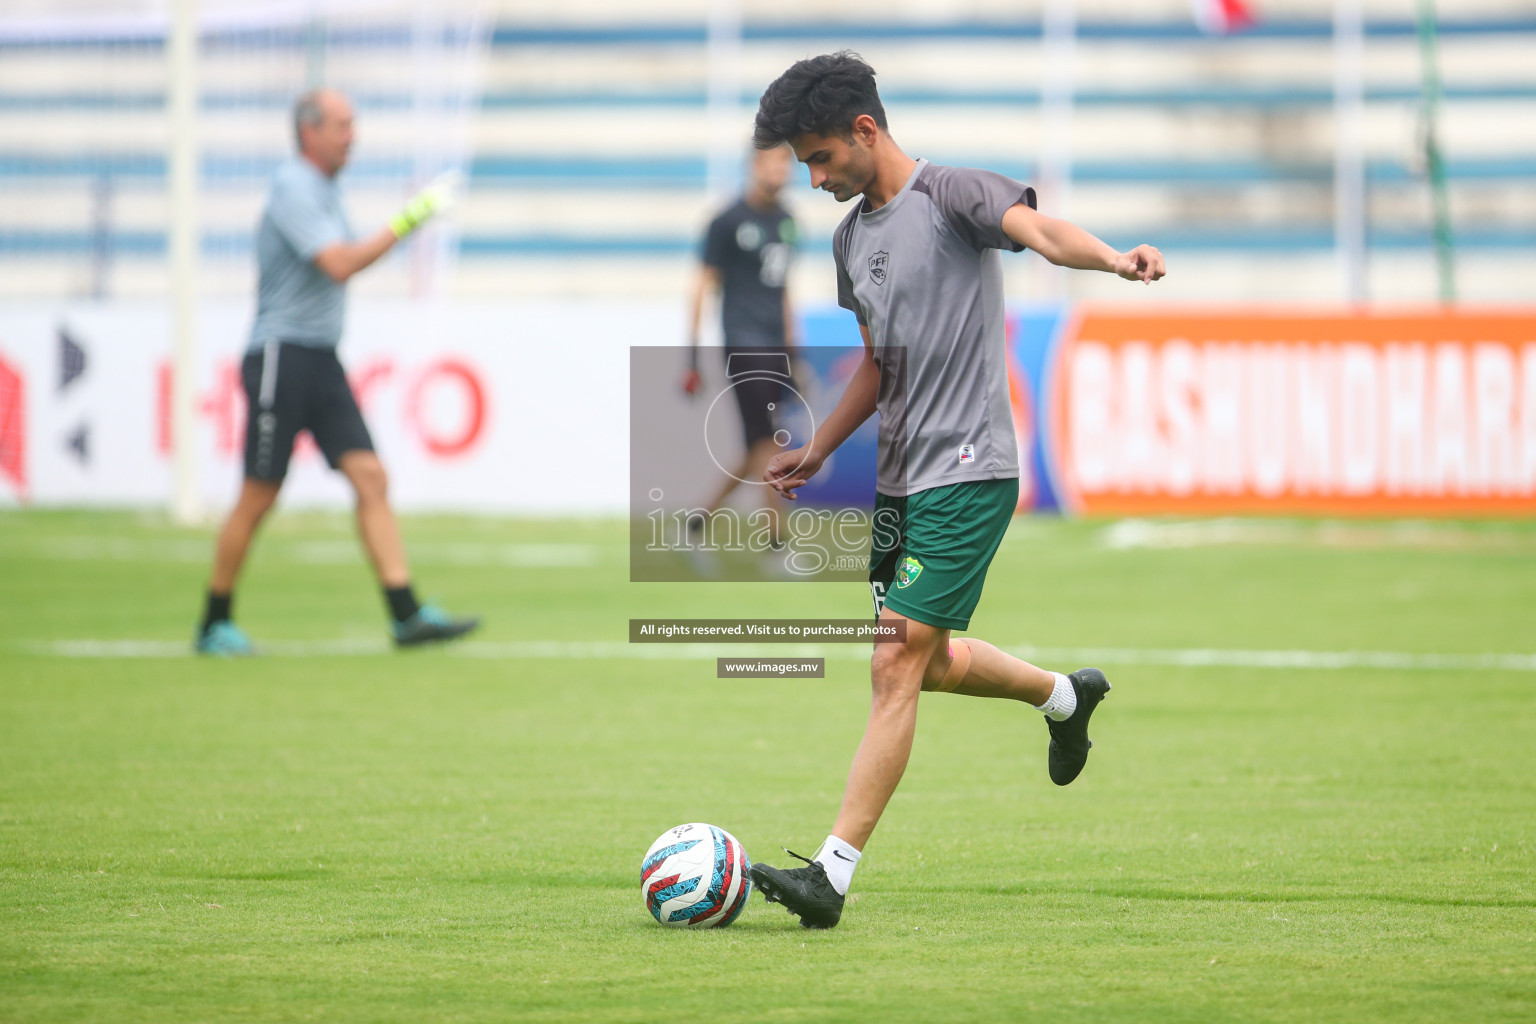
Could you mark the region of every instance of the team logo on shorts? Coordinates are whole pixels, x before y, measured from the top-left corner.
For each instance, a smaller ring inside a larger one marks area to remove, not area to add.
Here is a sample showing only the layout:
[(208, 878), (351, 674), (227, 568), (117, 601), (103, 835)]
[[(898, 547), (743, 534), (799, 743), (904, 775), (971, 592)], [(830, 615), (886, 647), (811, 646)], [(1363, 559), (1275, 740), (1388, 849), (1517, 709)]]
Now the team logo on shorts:
[(896, 589), (903, 589), (914, 583), (923, 570), (922, 564), (912, 556), (907, 556), (903, 560), (898, 570), (897, 576)]
[(888, 251), (878, 251), (869, 258), (869, 269), (870, 277), (877, 286), (883, 285), (887, 277), (888, 261)]

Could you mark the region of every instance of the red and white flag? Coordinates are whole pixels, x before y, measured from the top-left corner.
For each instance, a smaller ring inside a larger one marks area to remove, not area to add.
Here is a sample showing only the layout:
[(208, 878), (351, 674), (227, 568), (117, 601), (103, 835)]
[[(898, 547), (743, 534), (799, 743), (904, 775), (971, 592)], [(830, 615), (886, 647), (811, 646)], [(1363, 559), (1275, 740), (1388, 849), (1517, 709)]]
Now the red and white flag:
[(1256, 19), (1251, 0), (1191, 0), (1195, 20), (1202, 30), (1211, 34), (1229, 34), (1238, 32), (1254, 24)]

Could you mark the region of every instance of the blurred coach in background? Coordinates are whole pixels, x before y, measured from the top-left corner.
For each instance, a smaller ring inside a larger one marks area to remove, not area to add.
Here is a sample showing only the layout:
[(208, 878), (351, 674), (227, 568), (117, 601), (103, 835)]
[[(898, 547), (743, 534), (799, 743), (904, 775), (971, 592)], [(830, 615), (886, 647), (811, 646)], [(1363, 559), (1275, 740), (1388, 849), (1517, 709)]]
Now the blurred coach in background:
[(358, 532), (385, 596), (394, 642), (403, 646), (458, 637), (479, 625), (475, 618), (453, 619), (436, 606), (420, 604), (415, 596), (398, 526), (387, 498), (387, 478), (336, 353), (343, 327), (346, 281), (375, 262), (428, 218), (451, 207), (456, 183), (446, 176), (431, 183), (384, 226), (365, 238), (355, 240), (346, 220), (336, 176), (346, 164), (353, 139), (353, 110), (345, 95), (323, 88), (300, 96), (293, 113), (298, 153), (278, 167), (256, 239), (259, 274), (257, 311), (241, 374), (248, 405), (242, 490), (219, 535), (203, 618), (194, 643), (199, 653), (228, 656), (253, 654), (251, 641), (232, 619), (233, 590), (254, 534), (279, 494), (298, 432), (308, 429), (331, 467), (345, 475), (355, 491)]

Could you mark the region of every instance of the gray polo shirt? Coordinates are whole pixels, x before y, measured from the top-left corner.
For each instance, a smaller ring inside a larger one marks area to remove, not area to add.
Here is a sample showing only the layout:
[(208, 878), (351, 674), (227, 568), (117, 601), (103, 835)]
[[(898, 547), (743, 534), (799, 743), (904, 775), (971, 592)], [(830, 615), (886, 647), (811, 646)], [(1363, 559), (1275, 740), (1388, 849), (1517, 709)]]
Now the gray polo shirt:
[(318, 347), (336, 347), (341, 337), (345, 314), (345, 289), (315, 266), (314, 257), (328, 246), (351, 238), (337, 182), (321, 173), (307, 158), (295, 155), (278, 168), (255, 240), (259, 274), (256, 314), (249, 345), (252, 350), (263, 348), (269, 341), (283, 341)]
[(1017, 202), (1036, 207), (1035, 190), (994, 172), (932, 165), (921, 159), (903, 188), (886, 205), (869, 213), (866, 199), (841, 222), (833, 237), (839, 302), (868, 326), (881, 373), (878, 401), (880, 415), (877, 490), (895, 498), (939, 486), (978, 480), (1018, 478), (1020, 470), (1006, 366), (1004, 304), (999, 249), (1022, 250), (1001, 231), (1001, 216)]

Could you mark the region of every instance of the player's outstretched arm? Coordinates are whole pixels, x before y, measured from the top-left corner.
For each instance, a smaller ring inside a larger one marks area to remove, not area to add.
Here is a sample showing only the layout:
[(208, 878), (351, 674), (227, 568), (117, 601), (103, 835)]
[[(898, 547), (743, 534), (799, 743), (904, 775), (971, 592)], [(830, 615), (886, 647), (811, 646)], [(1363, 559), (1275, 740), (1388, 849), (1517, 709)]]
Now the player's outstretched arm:
[(879, 368), (873, 358), (873, 346), (867, 326), (861, 325), (865, 348), (863, 361), (853, 375), (834, 409), (822, 423), (808, 445), (772, 457), (764, 473), (764, 480), (787, 498), (796, 499), (795, 489), (805, 484), (820, 468), (827, 457), (876, 411), (880, 378)]
[(398, 239), (390, 228), (385, 227), (369, 237), (356, 241), (338, 242), (327, 247), (315, 255), (314, 264), (337, 284), (343, 284), (352, 276), (371, 265), (391, 249)]
[(1165, 276), (1166, 269), (1161, 252), (1149, 245), (1142, 245), (1122, 254), (1087, 231), (1067, 221), (1046, 216), (1023, 204), (1016, 204), (1004, 214), (1001, 225), (1005, 234), (1016, 242), (1037, 252), (1053, 264), (1074, 269), (1094, 270), (1115, 273), (1126, 279), (1150, 283)]
[(352, 276), (376, 262), (396, 244), (431, 217), (447, 212), (454, 205), (461, 179), (458, 172), (450, 171), (433, 180), (408, 202), (404, 208), (391, 219), (386, 226), (367, 238), (358, 241), (338, 242), (325, 248), (315, 255), (314, 264), (337, 284), (343, 284)]

